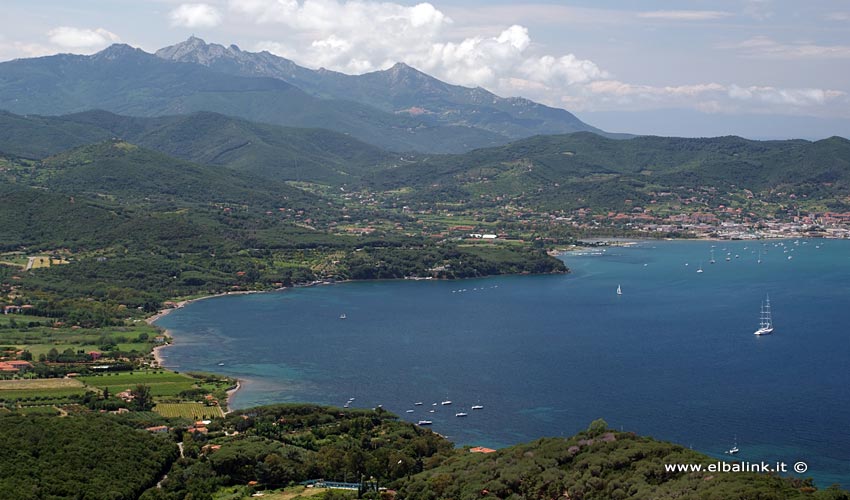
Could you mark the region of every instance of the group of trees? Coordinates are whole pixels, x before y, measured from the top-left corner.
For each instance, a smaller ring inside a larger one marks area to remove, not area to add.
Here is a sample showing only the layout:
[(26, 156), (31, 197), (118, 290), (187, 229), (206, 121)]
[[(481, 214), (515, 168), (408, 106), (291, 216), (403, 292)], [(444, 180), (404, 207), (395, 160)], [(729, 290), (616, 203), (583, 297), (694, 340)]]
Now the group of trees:
[[(371, 481), (385, 485), (396, 479), (424, 470), (452, 453), (452, 444), (433, 432), (399, 421), (389, 413), (360, 410), (346, 410), (308, 405), (275, 405), (230, 413), (224, 421), (211, 423), (209, 435), (184, 435), (185, 459), (179, 460), (159, 490), (145, 492), (144, 500), (181, 499), (191, 493), (193, 498), (206, 498), (220, 486), (258, 481), (265, 487), (277, 487), (316, 478), (349, 482)], [(238, 437), (222, 438), (222, 430), (239, 430)], [(219, 444), (221, 448), (214, 451), (206, 445)]]
[(726, 474), (667, 472), (664, 464), (710, 464), (716, 460), (680, 446), (608, 429), (604, 421), (598, 419), (586, 431), (570, 438), (547, 438), (505, 449), (493, 454), (468, 454), (456, 457), (420, 474), (400, 479), (397, 484), (399, 497), (407, 500), (474, 499), (483, 497), (537, 499), (568, 498), (577, 500), (643, 498), (768, 499), (849, 499), (848, 492), (835, 489), (816, 491), (809, 480), (790, 479), (767, 474), (747, 473)]
[(108, 416), (88, 415), (61, 418), (34, 416), (0, 416), (0, 427), (3, 431), (3, 452), (0, 456), (0, 499), (31, 500), (50, 498), (81, 498), (97, 500), (132, 500), (138, 498), (143, 491), (155, 485), (179, 455), (177, 445), (167, 437), (156, 436), (123, 423), (119, 420)]
[[(641, 498), (850, 499), (848, 492), (833, 488), (817, 490), (810, 481), (755, 473), (718, 474), (666, 471), (664, 463), (710, 464), (716, 460), (676, 445), (609, 429), (603, 420), (594, 421), (587, 430), (569, 438), (546, 438), (483, 455), (455, 449), (450, 442), (435, 433), (401, 421), (384, 411), (348, 410), (310, 405), (277, 405), (238, 411), (210, 424), (208, 435), (177, 430), (157, 436), (140, 429), (163, 423), (164, 419), (146, 411), (149, 392), (144, 385), (133, 390), (139, 412), (125, 416), (87, 415), (62, 418), (35, 416), (0, 416), (6, 453), (0, 454), (0, 498), (30, 499), (55, 498), (174, 500), (208, 500), (225, 487), (258, 482), (262, 489), (281, 487), (313, 478), (361, 483), (361, 497), (377, 498), (376, 485), (398, 489), (398, 497), (408, 500), (475, 499), (483, 497), (537, 499), (568, 498), (579, 500)], [(183, 440), (184, 457), (179, 459), (175, 440)]]

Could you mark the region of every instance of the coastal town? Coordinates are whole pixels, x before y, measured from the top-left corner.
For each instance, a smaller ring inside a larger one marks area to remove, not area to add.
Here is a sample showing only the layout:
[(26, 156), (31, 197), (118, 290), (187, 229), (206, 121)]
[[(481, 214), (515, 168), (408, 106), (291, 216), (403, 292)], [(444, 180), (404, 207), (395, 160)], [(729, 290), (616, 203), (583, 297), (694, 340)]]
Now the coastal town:
[[(629, 199), (618, 201), (622, 208), (618, 210), (583, 207), (569, 210), (540, 208), (518, 199), (494, 199), (463, 205), (439, 202), (406, 204), (393, 193), (353, 192), (343, 194), (340, 199), (348, 213), (342, 220), (328, 222), (325, 229), (347, 234), (368, 235), (377, 232), (400, 232), (426, 236), (433, 239), (460, 238), (485, 240), (542, 238), (547, 241), (561, 243), (571, 238), (591, 239), (595, 236), (649, 238), (742, 239), (793, 238), (850, 238), (850, 211), (831, 211), (787, 195), (782, 203), (775, 199), (757, 200), (751, 191), (743, 190), (720, 198), (654, 193), (644, 207)], [(324, 224), (306, 215), (296, 213), (288, 215), (309, 224)]]

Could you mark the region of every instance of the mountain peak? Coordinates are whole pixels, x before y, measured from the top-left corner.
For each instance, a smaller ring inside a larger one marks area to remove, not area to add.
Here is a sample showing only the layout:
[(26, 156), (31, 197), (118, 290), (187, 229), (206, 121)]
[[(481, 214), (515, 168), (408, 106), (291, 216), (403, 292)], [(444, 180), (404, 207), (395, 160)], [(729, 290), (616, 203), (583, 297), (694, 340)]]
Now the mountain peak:
[(211, 43), (207, 43), (202, 39), (192, 35), (186, 40), (171, 46), (165, 47), (156, 51), (155, 55), (160, 58), (184, 62), (193, 62), (208, 65), (210, 61), (221, 58), (229, 58), (240, 54), (241, 50), (235, 45), (230, 45), (228, 48), (218, 44)]
[(392, 67), (385, 71), (391, 74), (406, 75), (426, 75), (426, 74), (411, 66), (403, 62), (398, 62), (392, 66)]
[(428, 82), (434, 83), (439, 81), (437, 79), (403, 62), (398, 62), (389, 69), (372, 73), (375, 75), (383, 75), (393, 83), (410, 82), (418, 82), (421, 84)]
[(131, 55), (144, 54), (144, 52), (140, 49), (132, 47), (126, 44), (113, 44), (92, 56), (97, 59), (113, 60)]

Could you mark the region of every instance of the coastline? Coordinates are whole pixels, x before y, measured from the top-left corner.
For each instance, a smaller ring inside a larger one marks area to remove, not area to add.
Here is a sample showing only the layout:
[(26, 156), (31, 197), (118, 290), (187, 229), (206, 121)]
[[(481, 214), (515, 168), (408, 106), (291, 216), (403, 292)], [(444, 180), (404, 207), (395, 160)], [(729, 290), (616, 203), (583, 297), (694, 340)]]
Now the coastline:
[[(216, 297), (232, 295), (238, 295), (258, 293), (262, 293), (262, 291), (237, 291), (233, 292), (227, 292), (205, 296), (174, 302), (174, 307), (165, 308), (145, 319), (146, 324), (159, 328), (162, 332), (170, 341), (166, 343), (156, 346), (152, 349), (152, 353), (155, 363), (158, 368), (168, 368), (164, 366), (164, 358), (162, 355), (161, 350), (174, 344), (175, 338), (172, 331), (156, 326), (155, 322), (176, 310), (180, 309), (191, 303)], [(227, 410), (225, 414), (230, 412), (232, 400), (237, 391), (243, 386), (241, 382), (237, 377), (236, 384), (233, 388), (226, 390), (227, 398)]]
[(237, 378), (235, 386), (230, 389), (226, 390), (227, 397), (226, 402), (227, 408), (225, 412), (224, 411), (225, 415), (233, 411), (233, 407), (232, 405), (235, 394), (241, 389), (242, 385), (242, 381)]

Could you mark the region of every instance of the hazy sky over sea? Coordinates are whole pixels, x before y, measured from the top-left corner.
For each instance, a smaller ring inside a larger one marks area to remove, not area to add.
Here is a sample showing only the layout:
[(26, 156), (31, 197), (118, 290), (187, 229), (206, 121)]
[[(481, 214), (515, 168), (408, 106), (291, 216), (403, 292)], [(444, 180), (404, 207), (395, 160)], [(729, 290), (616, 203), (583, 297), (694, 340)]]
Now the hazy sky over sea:
[(89, 54), (120, 41), (151, 52), (195, 35), (211, 43), (234, 44), (247, 51), (267, 50), (310, 68), (323, 67), (349, 73), (362, 73), (387, 68), (399, 60), (451, 83), (486, 88), (502, 96), (522, 96), (573, 111), (591, 123), (609, 130), (672, 135), (705, 135), (738, 134), (753, 137), (820, 137), (850, 134), (850, 3), (845, 0), (794, 0), (588, 1), (436, 0), (432, 2), (317, 0), (209, 0), (201, 3), (166, 0), (91, 0), (79, 3), (61, 0), (5, 0), (0, 42), (0, 60), (67, 52)]

